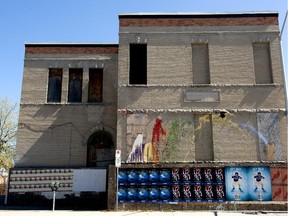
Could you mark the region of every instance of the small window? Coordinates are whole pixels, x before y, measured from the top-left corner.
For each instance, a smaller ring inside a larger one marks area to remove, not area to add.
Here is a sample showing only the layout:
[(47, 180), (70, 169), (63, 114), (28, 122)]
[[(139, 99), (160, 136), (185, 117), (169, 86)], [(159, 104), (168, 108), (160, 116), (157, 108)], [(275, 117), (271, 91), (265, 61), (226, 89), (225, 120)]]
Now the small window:
[(94, 68), (89, 70), (89, 89), (88, 98), (88, 102), (102, 102), (103, 94), (103, 69), (94, 69)]
[(203, 44), (192, 44), (192, 64), (193, 80), (193, 84), (210, 84), (210, 78), (209, 59), (208, 44)]
[(146, 85), (147, 83), (147, 45), (145, 44), (130, 44), (130, 69), (129, 84), (139, 84)]
[(271, 65), (270, 50), (269, 43), (254, 43), (253, 46), (254, 65), (255, 69), (255, 75), (256, 83), (259, 84), (266, 84), (273, 83), (272, 70)]
[(78, 103), (82, 101), (82, 80), (83, 70), (81, 69), (70, 69), (69, 72), (69, 85), (68, 98), (68, 102), (74, 103)]
[(54, 69), (49, 69), (49, 73), (48, 88), (47, 102), (61, 102), (61, 98), (62, 80), (62, 76), (63, 70), (58, 68), (52, 68)]

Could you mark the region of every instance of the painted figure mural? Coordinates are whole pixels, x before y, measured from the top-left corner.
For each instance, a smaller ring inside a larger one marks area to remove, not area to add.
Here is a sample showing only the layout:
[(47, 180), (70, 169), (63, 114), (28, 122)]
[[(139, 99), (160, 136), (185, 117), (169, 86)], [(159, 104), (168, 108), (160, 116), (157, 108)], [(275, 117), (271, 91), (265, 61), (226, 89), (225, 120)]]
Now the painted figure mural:
[[(225, 113), (221, 112), (220, 114), (195, 115), (192, 113), (185, 113), (176, 115), (169, 113), (162, 113), (160, 116), (155, 113), (148, 113), (127, 114), (127, 140), (129, 154), (127, 162), (158, 162), (169, 161), (173, 162), (180, 161), (194, 161), (198, 159), (197, 155), (199, 147), (204, 146), (202, 154), (208, 151), (208, 148), (213, 148), (213, 137), (216, 133), (219, 138), (232, 134), (243, 137), (243, 141), (248, 145), (259, 145), (251, 148), (257, 150), (255, 160), (265, 160), (269, 161), (276, 160), (281, 160), (281, 149), (279, 137), (279, 122), (277, 113), (258, 113), (255, 117), (255, 124), (253, 121), (239, 122), (241, 116), (237, 118), (237, 114)], [(207, 129), (206, 125), (210, 125), (211, 134), (207, 134)], [(203, 145), (210, 140), (211, 146)], [(237, 145), (241, 146), (243, 144), (239, 140)], [(194, 124), (197, 117), (198, 124)], [(230, 142), (229, 145), (236, 145)]]

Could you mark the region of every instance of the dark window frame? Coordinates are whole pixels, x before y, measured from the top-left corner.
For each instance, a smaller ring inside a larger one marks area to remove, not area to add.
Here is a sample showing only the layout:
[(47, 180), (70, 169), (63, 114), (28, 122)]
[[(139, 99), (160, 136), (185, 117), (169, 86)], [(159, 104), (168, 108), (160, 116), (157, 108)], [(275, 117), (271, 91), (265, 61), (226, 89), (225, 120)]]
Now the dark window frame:
[(47, 99), (47, 103), (61, 103), (62, 86), (63, 76), (63, 68), (49, 68), (48, 80)]
[(68, 92), (68, 102), (71, 103), (81, 103), (82, 101), (82, 94), (83, 76), (83, 68), (71, 68), (69, 69), (69, 73)]
[(102, 103), (103, 101), (103, 76), (104, 72), (103, 68), (89, 68), (89, 76), (88, 95), (88, 103)]

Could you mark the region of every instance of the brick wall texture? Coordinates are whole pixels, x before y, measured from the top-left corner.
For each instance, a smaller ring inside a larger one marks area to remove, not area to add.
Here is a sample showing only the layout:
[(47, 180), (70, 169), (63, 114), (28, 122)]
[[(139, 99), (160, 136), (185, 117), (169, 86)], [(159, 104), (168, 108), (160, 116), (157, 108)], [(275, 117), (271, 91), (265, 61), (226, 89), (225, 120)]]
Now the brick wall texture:
[[(109, 132), (113, 137), (114, 147), (122, 150), (122, 161), (126, 160), (133, 146), (127, 146), (127, 116), (116, 110), (139, 110), (146, 109), (151, 111), (155, 117), (163, 115), (163, 110), (170, 110), (173, 115), (166, 112), (168, 120), (182, 116), (198, 114), (214, 114), (220, 110), (235, 111), (228, 119), (237, 123), (246, 122), (257, 128), (256, 112), (278, 112), (279, 138), (281, 146), (281, 160), (287, 160), (287, 122), (284, 113), (285, 104), (284, 99), (283, 70), (281, 60), (281, 52), (277, 14), (269, 14), (222, 16), (174, 16), (154, 16), (120, 15), (119, 45), (37, 44), (26, 45), (19, 123), (19, 133), (17, 141), (16, 158), (16, 166), (86, 166), (87, 142), (89, 138), (95, 131), (104, 130)], [(255, 161), (260, 160), (258, 147), (259, 139), (253, 135), (244, 140), (241, 133), (236, 133), (212, 121), (211, 132), (205, 139), (212, 140), (213, 148), (213, 157), (215, 161), (232, 161), (236, 160), (247, 161)], [(130, 43), (147, 43), (147, 86), (129, 86), (129, 47)], [(269, 45), (272, 82), (260, 85), (256, 83), (253, 43), (265, 43)], [(208, 57), (210, 84), (201, 85), (193, 83), (193, 78), (197, 69), (193, 62), (192, 43), (201, 44), (206, 44), (208, 51)], [(103, 104), (88, 104), (89, 74), (89, 68), (103, 67)], [(67, 103), (69, 74), (69, 68), (83, 68), (82, 102), (77, 104)], [(61, 103), (53, 104), (47, 102), (48, 74), (50, 68), (63, 68)], [(220, 101), (214, 102), (184, 102), (185, 91), (202, 92), (218, 91), (220, 95)], [(191, 158), (205, 158), (205, 155), (195, 156), (195, 144), (191, 148), (194, 154)], [(149, 124), (153, 125), (154, 119)]]
[(138, 27), (159, 26), (157, 27), (164, 26), (171, 26), (169, 27), (176, 26), (239, 26), (274, 25), (278, 25), (278, 18), (276, 14), (271, 15), (271, 14), (267, 15), (263, 14), (264, 15), (252, 16), (245, 16), (237, 15), (239, 16), (219, 15), (211, 16), (199, 15), (195, 15), (180, 17), (174, 18), (176, 17), (170, 17), (167, 15), (163, 17), (155, 16), (151, 15), (144, 16), (146, 15), (140, 16), (119, 16), (120, 27), (133, 27), (140, 26)]

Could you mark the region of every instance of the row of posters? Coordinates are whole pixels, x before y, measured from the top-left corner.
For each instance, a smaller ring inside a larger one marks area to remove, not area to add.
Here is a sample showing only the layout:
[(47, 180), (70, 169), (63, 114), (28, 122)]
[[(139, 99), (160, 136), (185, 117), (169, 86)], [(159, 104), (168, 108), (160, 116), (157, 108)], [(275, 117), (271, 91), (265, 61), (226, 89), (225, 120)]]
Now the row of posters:
[(118, 197), (121, 202), (160, 202), (165, 201), (188, 202), (207, 202), (240, 201), (271, 201), (272, 197), (270, 173), (270, 167), (256, 167), (230, 166), (223, 168), (180, 168), (150, 169), (120, 169), (118, 176), (119, 186)]
[(131, 185), (136, 184), (141, 185), (158, 184), (162, 185), (163, 184), (202, 184), (209, 183), (213, 184), (224, 183), (224, 168), (173, 168), (169, 169), (122, 169), (119, 171), (118, 178), (120, 185)]

